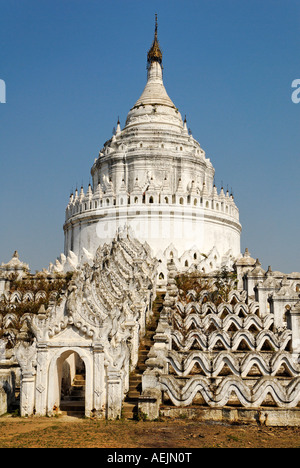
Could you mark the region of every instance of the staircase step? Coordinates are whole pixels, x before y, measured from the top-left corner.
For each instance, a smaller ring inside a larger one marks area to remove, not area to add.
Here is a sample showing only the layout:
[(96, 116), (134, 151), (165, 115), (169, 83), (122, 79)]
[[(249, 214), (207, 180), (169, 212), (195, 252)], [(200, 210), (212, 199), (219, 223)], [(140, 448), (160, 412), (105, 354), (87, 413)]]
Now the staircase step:
[(62, 402), (62, 403), (67, 402), (81, 402), (85, 400), (85, 396), (79, 395), (81, 396), (75, 395), (68, 395), (65, 400), (63, 397)]
[(131, 399), (136, 399), (140, 397), (140, 391), (134, 390), (136, 391), (130, 391), (129, 389), (128, 396)]
[(85, 380), (81, 379), (74, 378), (73, 381), (72, 386), (85, 386)]
[(142, 379), (141, 375), (136, 376), (140, 378), (133, 377), (135, 378), (130, 378), (130, 384), (135, 385), (133, 386), (137, 386), (141, 384), (142, 380)]
[(76, 415), (82, 414), (82, 416), (85, 412), (85, 408), (83, 405), (81, 408), (77, 407), (62, 407), (60, 408), (60, 412), (64, 413), (68, 415), (73, 415), (78, 414)]
[[(138, 354), (138, 361), (135, 370), (131, 374), (129, 380), (129, 390), (125, 402), (135, 406), (137, 405), (137, 399), (139, 398), (142, 387), (141, 385), (143, 372), (145, 371), (147, 367), (145, 363), (147, 361), (149, 352), (153, 344), (153, 338), (156, 332), (158, 320), (159, 320), (160, 312), (163, 307), (165, 293), (158, 293), (152, 307), (153, 313), (152, 318), (150, 323), (148, 323), (146, 332), (140, 343), (140, 346)], [(127, 408), (124, 404), (123, 412), (132, 413), (131, 409), (127, 406)]]
[(131, 395), (135, 395), (137, 393), (139, 395), (141, 391), (142, 388), (140, 384), (140, 386), (131, 386), (130, 384), (129, 390), (129, 394)]
[(123, 403), (122, 412), (122, 416), (127, 419), (132, 419), (137, 412), (138, 409), (137, 402), (137, 401), (130, 402), (124, 401)]
[(79, 415), (80, 414), (84, 414), (85, 412), (85, 406), (83, 402), (81, 401), (72, 401), (68, 400), (70, 401), (62, 401), (60, 405), (60, 411), (61, 411), (68, 414), (68, 415), (75, 414), (75, 413)]
[(141, 386), (142, 381), (142, 377), (140, 375), (140, 379), (136, 380), (138, 379), (135, 379), (131, 380), (130, 378), (130, 386), (134, 387), (135, 388)]
[(130, 376), (130, 382), (135, 383), (137, 384), (141, 382), (142, 379), (141, 378), (140, 374), (135, 374), (134, 376)]

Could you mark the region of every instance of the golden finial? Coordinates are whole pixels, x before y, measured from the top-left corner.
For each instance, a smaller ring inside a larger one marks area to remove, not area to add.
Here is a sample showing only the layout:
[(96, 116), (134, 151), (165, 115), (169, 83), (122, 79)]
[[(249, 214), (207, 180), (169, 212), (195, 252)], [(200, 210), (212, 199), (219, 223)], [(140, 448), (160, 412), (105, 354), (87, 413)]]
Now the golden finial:
[(157, 36), (158, 23), (157, 22), (157, 14), (155, 14), (155, 30), (154, 39), (151, 47), (147, 55), (147, 61), (148, 67), (150, 66), (152, 62), (156, 61), (160, 63), (161, 65), (162, 61), (162, 54)]

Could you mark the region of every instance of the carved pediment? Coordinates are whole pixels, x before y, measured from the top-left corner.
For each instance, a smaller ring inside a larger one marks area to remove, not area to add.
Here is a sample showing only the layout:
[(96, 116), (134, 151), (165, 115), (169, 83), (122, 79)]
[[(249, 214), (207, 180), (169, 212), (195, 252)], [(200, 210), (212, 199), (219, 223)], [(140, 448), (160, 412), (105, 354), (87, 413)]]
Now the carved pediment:
[(69, 325), (64, 329), (63, 329), (58, 333), (51, 338), (49, 344), (60, 344), (66, 346), (75, 346), (73, 345), (82, 346), (87, 346), (91, 345), (92, 341), (92, 337), (88, 337), (85, 333), (74, 325)]

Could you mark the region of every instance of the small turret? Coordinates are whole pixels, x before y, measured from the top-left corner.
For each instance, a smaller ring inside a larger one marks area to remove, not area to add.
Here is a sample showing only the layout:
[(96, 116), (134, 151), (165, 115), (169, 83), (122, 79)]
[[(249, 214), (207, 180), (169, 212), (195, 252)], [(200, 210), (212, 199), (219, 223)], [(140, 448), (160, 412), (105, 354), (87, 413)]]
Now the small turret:
[(83, 185), (82, 187), (81, 185), (80, 196), (79, 197), (80, 201), (83, 199), (84, 195)]
[(119, 135), (121, 133), (121, 129), (120, 125), (119, 116), (118, 119), (116, 131), (116, 135)]
[(88, 189), (86, 195), (86, 196), (88, 199), (92, 198), (92, 194), (93, 196), (92, 191), (91, 185), (89, 182)]
[(185, 117), (183, 127), (183, 131), (182, 133), (186, 135), (188, 135), (187, 123), (186, 116)]

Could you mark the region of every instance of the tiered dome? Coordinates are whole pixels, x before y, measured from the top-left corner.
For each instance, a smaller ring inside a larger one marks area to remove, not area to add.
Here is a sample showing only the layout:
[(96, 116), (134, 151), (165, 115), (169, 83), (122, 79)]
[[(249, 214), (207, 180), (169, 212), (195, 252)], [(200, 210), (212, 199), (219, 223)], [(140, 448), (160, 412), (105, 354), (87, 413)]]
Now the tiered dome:
[(167, 123), (178, 128), (174, 131), (182, 132), (183, 128), (183, 122), (180, 113), (168, 95), (163, 82), (162, 69), (159, 62), (152, 62), (148, 68), (147, 83), (142, 94), (128, 114), (126, 122), (125, 129), (134, 124), (145, 124), (154, 123), (163, 125)]
[[(203, 190), (211, 192), (213, 188), (214, 169), (209, 159), (205, 158), (205, 153), (199, 144), (188, 131), (186, 119), (183, 121), (181, 114), (169, 96), (164, 86), (162, 70), (162, 55), (157, 37), (157, 24), (156, 22), (154, 40), (152, 46), (147, 55), (147, 82), (141, 95), (128, 113), (125, 125), (122, 131), (119, 122), (114, 136), (105, 143), (92, 169), (94, 187), (100, 183), (104, 193), (113, 185), (116, 195), (125, 184), (129, 196), (137, 186), (137, 182), (143, 192), (156, 186), (156, 192), (163, 188), (172, 195), (182, 186), (185, 192), (191, 184), (199, 193)], [(121, 156), (123, 161), (122, 169), (120, 162)], [(108, 171), (107, 160), (110, 160)]]
[(154, 39), (147, 56), (147, 80), (144, 90), (129, 112), (123, 130), (119, 121), (113, 137), (105, 143), (91, 169), (92, 184), (86, 193), (72, 195), (66, 212), (65, 235), (65, 255), (71, 250), (80, 258), (82, 248), (94, 254), (98, 246), (114, 238), (117, 229), (129, 224), (139, 240), (147, 242), (153, 250), (154, 255), (166, 250), (169, 245), (173, 244), (179, 255), (196, 246), (205, 256), (215, 248), (219, 253), (219, 259), (230, 251), (236, 257), (240, 252), (240, 232), (239, 215), (233, 197), (221, 190), (219, 194), (214, 186), (214, 167), (199, 144), (187, 129), (187, 124), (166, 91), (163, 80), (162, 67), (162, 54), (157, 36), (157, 22), (156, 20)]

